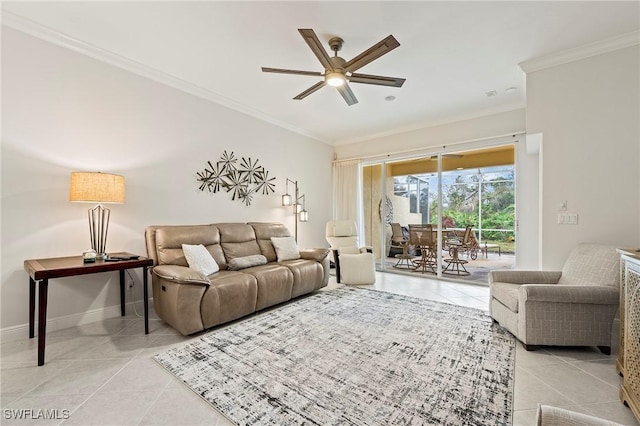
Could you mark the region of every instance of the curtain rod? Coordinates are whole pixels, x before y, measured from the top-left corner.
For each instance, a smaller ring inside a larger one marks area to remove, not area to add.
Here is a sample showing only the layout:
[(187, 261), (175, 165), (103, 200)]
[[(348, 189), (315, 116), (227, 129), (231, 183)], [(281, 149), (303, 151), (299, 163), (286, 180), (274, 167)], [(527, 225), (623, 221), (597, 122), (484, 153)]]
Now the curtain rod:
[(369, 155), (370, 156), (353, 157), (342, 159), (335, 159), (336, 155), (334, 152), (334, 157), (333, 164), (351, 161), (361, 161), (371, 159), (389, 159), (389, 157), (395, 156), (424, 153), (430, 149), (437, 149), (439, 148), (444, 149), (460, 145), (493, 140), (510, 137), (515, 138), (526, 133), (525, 131), (514, 132), (497, 136), (473, 139), (463, 141), (455, 142), (440, 146), (438, 145), (428, 147), (408, 149), (410, 150), (390, 152), (392, 153)]

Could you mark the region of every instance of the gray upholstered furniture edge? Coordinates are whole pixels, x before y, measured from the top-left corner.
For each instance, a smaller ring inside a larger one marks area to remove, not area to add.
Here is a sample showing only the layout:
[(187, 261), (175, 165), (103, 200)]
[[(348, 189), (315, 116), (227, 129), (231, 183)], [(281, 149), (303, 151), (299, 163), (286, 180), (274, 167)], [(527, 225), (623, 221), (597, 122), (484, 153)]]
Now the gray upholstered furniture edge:
[[(281, 223), (226, 223), (203, 225), (186, 225), (148, 226), (144, 232), (148, 256), (155, 261), (152, 270), (152, 283), (154, 307), (158, 316), (181, 333), (187, 335), (234, 320), (257, 311), (317, 290), (327, 285), (329, 276), (328, 248), (300, 249), (301, 258), (279, 262), (270, 237), (290, 237), (290, 231)], [(208, 276), (189, 268), (182, 249), (182, 244), (203, 244), (220, 267), (220, 271)], [(228, 268), (230, 260), (253, 255), (263, 255), (268, 259), (266, 264), (233, 271)]]
[(489, 272), (490, 296), (490, 313), (493, 318), (518, 338), (528, 350), (540, 345), (573, 346), (598, 346), (605, 355), (610, 353), (613, 321), (619, 305), (619, 257), (615, 247), (597, 244), (579, 244), (570, 254), (561, 271), (493, 271)]
[(624, 426), (615, 422), (605, 420), (594, 416), (579, 413), (562, 408), (538, 404), (537, 415), (537, 426)]

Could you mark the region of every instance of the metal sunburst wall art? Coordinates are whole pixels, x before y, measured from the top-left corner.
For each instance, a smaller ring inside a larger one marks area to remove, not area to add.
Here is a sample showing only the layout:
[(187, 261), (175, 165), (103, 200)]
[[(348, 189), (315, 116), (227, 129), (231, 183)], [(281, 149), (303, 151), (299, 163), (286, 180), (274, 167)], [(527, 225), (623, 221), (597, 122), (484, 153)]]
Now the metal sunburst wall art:
[(222, 192), (223, 190), (231, 194), (233, 200), (237, 200), (249, 206), (255, 194), (267, 195), (275, 191), (275, 177), (269, 177), (269, 173), (263, 166), (259, 165), (259, 160), (248, 157), (242, 157), (238, 159), (233, 152), (228, 152), (225, 150), (218, 161), (214, 163), (207, 161), (208, 166), (201, 172), (197, 172), (197, 180), (200, 184), (199, 189), (204, 192), (206, 190), (212, 193)]

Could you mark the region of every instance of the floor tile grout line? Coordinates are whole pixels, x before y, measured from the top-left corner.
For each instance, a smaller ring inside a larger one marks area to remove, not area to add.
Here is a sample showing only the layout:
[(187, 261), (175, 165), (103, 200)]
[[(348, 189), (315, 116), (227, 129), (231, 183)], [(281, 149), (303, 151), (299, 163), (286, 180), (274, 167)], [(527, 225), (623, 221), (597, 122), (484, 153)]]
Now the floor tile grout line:
[(160, 398), (167, 390), (173, 381), (169, 380), (165, 385), (162, 390), (158, 393), (156, 397), (151, 403), (147, 409), (146, 409), (137, 425), (140, 425), (155, 405)]
[[(14, 404), (14, 403), (18, 402), (24, 398), (28, 397), (28, 395), (36, 389), (48, 382), (52, 380), (72, 365), (72, 362), (68, 360), (58, 360), (59, 362), (63, 362), (69, 364), (61, 369), (56, 373), (52, 376), (34, 386), (28, 390), (24, 392), (18, 397), (9, 403), (8, 405)], [(42, 367), (39, 366), (35, 368)]]
[[(577, 368), (582, 371), (588, 375), (605, 384), (612, 387), (613, 388), (618, 390), (619, 386), (615, 386), (608, 382), (595, 375), (575, 364), (570, 364), (573, 366)], [(602, 359), (600, 359), (596, 359), (592, 361), (598, 361)], [(580, 361), (583, 362), (590, 362), (588, 361)], [(613, 363), (611, 366), (613, 367)]]
[[(77, 406), (74, 410), (69, 413), (71, 419), (73, 413), (75, 413), (82, 407), (92, 398), (108, 383), (119, 373), (131, 363), (132, 359), (131, 358), (126, 362), (124, 363), (122, 367), (115, 372), (101, 385)], [(123, 358), (117, 358), (120, 360)], [(112, 357), (108, 359), (113, 359)], [(62, 425), (64, 421), (61, 423)]]
[[(529, 371), (526, 371), (530, 374), (537, 380), (549, 387), (567, 399), (575, 403), (576, 406), (583, 406), (589, 404), (595, 404), (603, 402), (614, 402), (612, 401), (602, 401), (587, 403), (582, 403), (575, 401), (569, 397), (564, 393), (550, 384), (541, 379), (536, 375)], [(572, 366), (594, 378), (595, 378), (602, 382), (611, 387), (615, 390), (616, 388), (608, 383), (597, 377), (592, 375), (585, 371), (572, 364), (565, 361), (568, 365)], [(520, 367), (527, 370), (531, 367)], [(557, 364), (550, 364), (553, 365), (559, 365)]]

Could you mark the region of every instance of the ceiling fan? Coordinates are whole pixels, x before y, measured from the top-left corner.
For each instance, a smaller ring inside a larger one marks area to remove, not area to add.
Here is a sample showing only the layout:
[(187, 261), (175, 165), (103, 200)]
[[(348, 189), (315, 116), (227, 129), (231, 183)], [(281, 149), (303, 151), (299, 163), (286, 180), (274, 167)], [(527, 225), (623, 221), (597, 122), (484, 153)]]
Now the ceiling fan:
[(338, 37), (332, 37), (329, 41), (329, 45), (335, 56), (330, 57), (322, 46), (320, 41), (312, 29), (298, 29), (300, 33), (324, 68), (324, 72), (305, 71), (262, 67), (263, 72), (281, 73), (323, 77), (323, 80), (310, 87), (292, 99), (301, 100), (328, 84), (335, 87), (350, 107), (359, 102), (349, 86), (349, 82), (378, 85), (393, 87), (401, 87), (406, 79), (356, 73), (355, 71), (399, 46), (399, 42), (391, 35), (381, 41), (350, 60), (346, 61), (337, 55), (344, 41)]

